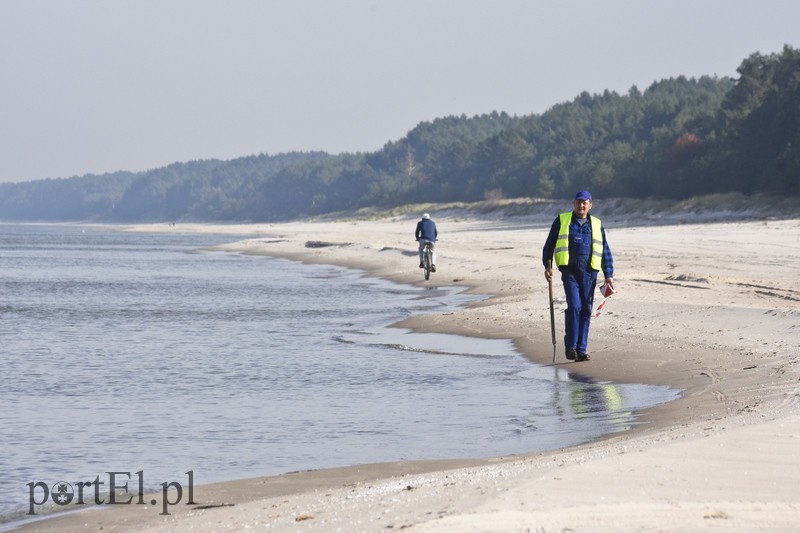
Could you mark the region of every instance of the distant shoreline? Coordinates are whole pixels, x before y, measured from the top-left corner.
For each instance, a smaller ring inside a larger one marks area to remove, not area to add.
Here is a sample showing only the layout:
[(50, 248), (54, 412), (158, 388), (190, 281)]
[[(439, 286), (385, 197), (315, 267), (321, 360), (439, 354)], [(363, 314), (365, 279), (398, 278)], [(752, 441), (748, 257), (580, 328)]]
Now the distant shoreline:
[[(569, 199), (513, 198), (468, 202), (411, 204), (388, 208), (370, 207), (343, 212), (336, 212), (313, 216), (301, 216), (295, 219), (256, 222), (244, 221), (208, 221), (186, 220), (136, 221), (81, 220), (61, 221), (28, 221), (0, 220), (0, 224), (99, 226), (131, 231), (170, 231), (200, 233), (229, 234), (244, 229), (262, 231), (269, 227), (300, 223), (379, 221), (413, 219), (421, 212), (429, 211), (437, 213), (438, 218), (457, 220), (506, 220), (512, 224), (536, 223), (549, 224), (554, 216), (570, 203)], [(739, 193), (723, 193), (695, 197), (684, 200), (618, 198), (597, 198), (595, 213), (619, 227), (676, 225), (704, 223), (728, 223), (761, 220), (790, 220), (800, 218), (800, 197), (784, 196), (746, 195)]]

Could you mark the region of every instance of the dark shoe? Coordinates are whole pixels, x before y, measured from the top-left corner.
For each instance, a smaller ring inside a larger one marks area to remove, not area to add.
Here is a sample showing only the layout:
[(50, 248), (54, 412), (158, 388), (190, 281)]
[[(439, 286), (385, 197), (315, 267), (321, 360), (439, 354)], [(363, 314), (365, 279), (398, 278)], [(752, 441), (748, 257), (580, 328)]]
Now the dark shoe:
[(571, 349), (567, 349), (565, 355), (566, 359), (571, 360), (575, 360), (577, 356), (577, 351), (573, 348), (569, 348)]
[(431, 265), (431, 272), (436, 272), (437, 270), (435, 265)]
[(419, 264), (419, 268), (424, 268), (424, 264), (422, 262)]
[(578, 353), (576, 359), (576, 361), (581, 362), (590, 360), (590, 356), (588, 354), (584, 353)]

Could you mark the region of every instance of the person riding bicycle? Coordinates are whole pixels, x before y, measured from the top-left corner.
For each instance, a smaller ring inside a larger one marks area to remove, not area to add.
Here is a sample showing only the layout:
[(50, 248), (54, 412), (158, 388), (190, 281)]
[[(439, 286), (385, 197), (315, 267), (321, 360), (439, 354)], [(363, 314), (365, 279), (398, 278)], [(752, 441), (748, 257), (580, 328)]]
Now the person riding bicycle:
[(419, 257), (420, 261), (419, 268), (424, 268), (423, 259), (425, 244), (430, 243), (432, 251), (431, 256), (431, 271), (436, 272), (435, 259), (434, 244), (438, 236), (437, 228), (435, 222), (431, 219), (429, 214), (425, 213), (417, 224), (415, 232), (415, 237), (419, 244)]

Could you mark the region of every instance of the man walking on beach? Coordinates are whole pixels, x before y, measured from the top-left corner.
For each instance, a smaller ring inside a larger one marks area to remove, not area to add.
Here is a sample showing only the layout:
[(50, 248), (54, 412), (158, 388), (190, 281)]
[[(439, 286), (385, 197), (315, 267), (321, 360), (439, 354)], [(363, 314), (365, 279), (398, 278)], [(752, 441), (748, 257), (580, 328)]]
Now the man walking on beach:
[(574, 196), (573, 211), (561, 214), (554, 220), (543, 249), (543, 260), (546, 281), (551, 282), (553, 274), (551, 267), (551, 261), (554, 257), (556, 266), (560, 270), (568, 307), (565, 312), (565, 355), (568, 360), (585, 361), (589, 360), (587, 349), (592, 307), (598, 272), (602, 269), (606, 283), (613, 291), (613, 258), (605, 236), (605, 230), (599, 218), (588, 215), (592, 205), (592, 195), (587, 191), (580, 191)]
[(431, 219), (429, 213), (422, 214), (422, 219), (416, 224), (415, 237), (419, 244), (419, 257), (420, 261), (419, 268), (423, 268), (423, 257), (425, 244), (429, 242), (431, 243), (432, 252), (431, 259), (432, 263), (431, 268), (431, 272), (436, 272), (435, 261), (435, 251), (433, 251), (435, 241), (437, 240), (438, 234), (437, 228), (435, 222)]

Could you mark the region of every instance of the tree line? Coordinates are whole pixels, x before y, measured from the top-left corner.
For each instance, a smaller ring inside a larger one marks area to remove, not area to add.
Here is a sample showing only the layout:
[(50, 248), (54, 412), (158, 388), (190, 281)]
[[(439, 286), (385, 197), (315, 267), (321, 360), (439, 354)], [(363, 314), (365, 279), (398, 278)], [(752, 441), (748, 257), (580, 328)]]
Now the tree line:
[(321, 151), (254, 155), (226, 161), (207, 160), (178, 163), (140, 173), (122, 172), (0, 185), (0, 218), (7, 220), (202, 221), (270, 221), (369, 207), (392, 207), (408, 203), (458, 201), (524, 197), (567, 198), (583, 187), (605, 197), (684, 199), (699, 195), (730, 192), (791, 196), (800, 195), (800, 52), (787, 44), (779, 54), (752, 54), (737, 68), (738, 78), (702, 76), (698, 79), (681, 76), (654, 82), (643, 91), (633, 85), (626, 95), (607, 90), (601, 94), (583, 93), (540, 114), (519, 117), (497, 112), (474, 116), (451, 116), (422, 122), (404, 136), (371, 153), (329, 154)]

